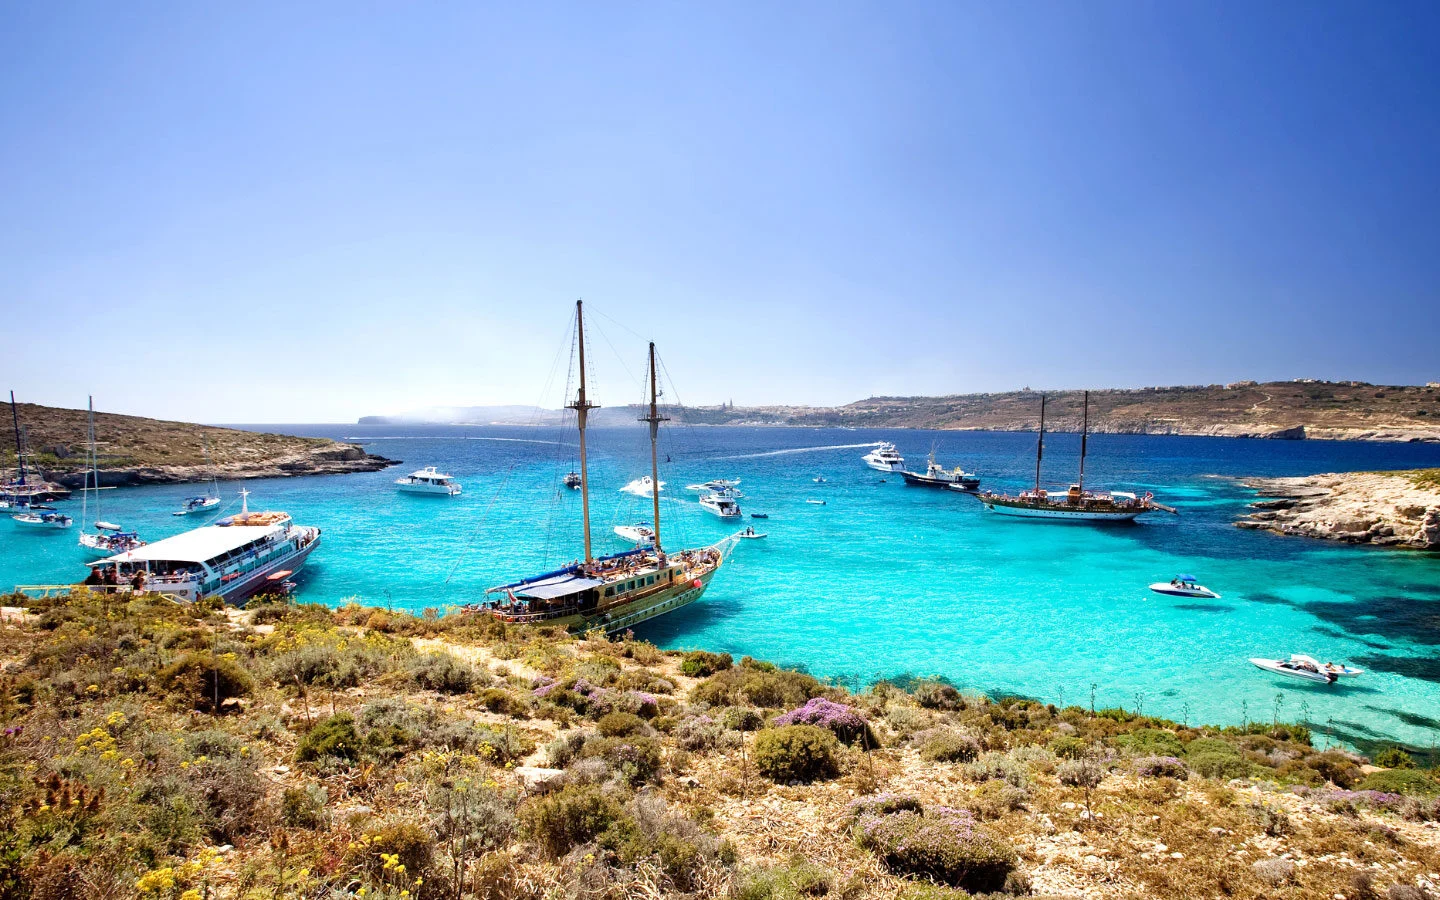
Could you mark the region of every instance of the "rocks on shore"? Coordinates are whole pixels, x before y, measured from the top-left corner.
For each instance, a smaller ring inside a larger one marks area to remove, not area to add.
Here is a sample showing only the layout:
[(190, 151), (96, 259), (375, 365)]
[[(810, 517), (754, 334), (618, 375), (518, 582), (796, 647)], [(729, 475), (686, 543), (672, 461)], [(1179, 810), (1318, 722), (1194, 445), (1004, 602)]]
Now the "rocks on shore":
[[(401, 462), (367, 453), (360, 445), (332, 442), (305, 452), (216, 466), (143, 466), (100, 469), (99, 483), (104, 486), (131, 486), (201, 482), (209, 480), (213, 476), (220, 480), (231, 480), (325, 474), (343, 474), (378, 471)], [(84, 482), (84, 472), (52, 473), (52, 480), (71, 488), (81, 488)]]
[(1419, 484), (1410, 472), (1373, 472), (1369, 473), (1335, 473), (1293, 478), (1246, 479), (1243, 483), (1268, 499), (1250, 504), (1255, 511), (1235, 523), (1236, 527), (1352, 543), (1440, 551), (1440, 489)]

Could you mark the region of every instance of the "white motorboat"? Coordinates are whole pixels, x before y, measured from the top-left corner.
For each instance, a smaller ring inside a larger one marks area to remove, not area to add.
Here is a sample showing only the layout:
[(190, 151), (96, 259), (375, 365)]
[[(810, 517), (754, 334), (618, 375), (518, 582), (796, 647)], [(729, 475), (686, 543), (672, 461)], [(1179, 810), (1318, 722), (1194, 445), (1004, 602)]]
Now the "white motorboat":
[(1198, 584), (1196, 578), (1190, 575), (1180, 575), (1168, 582), (1156, 583), (1149, 585), (1149, 589), (1157, 593), (1180, 597), (1212, 599), (1220, 599), (1220, 595), (1202, 585)]
[(701, 497), (699, 501), (700, 507), (706, 511), (721, 518), (741, 518), (742, 512), (733, 491), (713, 491)]
[(873, 450), (861, 458), (866, 465), (873, 469), (886, 472), (901, 472), (904, 468), (904, 460), (893, 443), (882, 442)]
[(825, 506), (827, 501), (819, 499), (807, 499), (805, 502), (809, 504)]
[(448, 497), (458, 495), (462, 492), (462, 487), (451, 475), (440, 473), (436, 466), (429, 466), (394, 481), (398, 490), (404, 493), (431, 496), (443, 496)]
[(11, 516), (11, 520), (18, 525), (36, 529), (69, 529), (73, 524), (73, 517), (57, 511), (53, 508), (40, 505), (32, 505), (27, 512)]
[(572, 471), (563, 476), (563, 484), (567, 487), (573, 489), (579, 489), (582, 484), (582, 479), (579, 473)]
[(757, 532), (751, 527), (739, 532), (737, 536), (742, 539), (753, 540), (763, 539), (767, 537), (769, 533)]
[(181, 508), (173, 512), (173, 516), (184, 516), (219, 506), (221, 500), (219, 496), (209, 495), (188, 498), (183, 502)]
[[(656, 482), (648, 475), (630, 482), (620, 489), (620, 491), (643, 497), (654, 497)], [(659, 492), (664, 492), (666, 482), (662, 480), (658, 482)]]
[(724, 479), (714, 479), (704, 483), (687, 485), (685, 490), (696, 492), (709, 492), (732, 491), (739, 497), (737, 489), (741, 479), (728, 480)]
[(1316, 683), (1333, 684), (1341, 677), (1350, 677), (1362, 674), (1363, 670), (1329, 662), (1321, 663), (1312, 657), (1302, 654), (1293, 654), (1286, 660), (1259, 658), (1250, 658), (1249, 662), (1263, 670)]
[(827, 479), (823, 475), (815, 477), (815, 478), (811, 480), (815, 483), (820, 484), (827, 483)]
[(614, 526), (614, 533), (621, 538), (639, 547), (653, 547), (655, 538), (653, 526), (648, 522), (642, 522), (631, 525)]

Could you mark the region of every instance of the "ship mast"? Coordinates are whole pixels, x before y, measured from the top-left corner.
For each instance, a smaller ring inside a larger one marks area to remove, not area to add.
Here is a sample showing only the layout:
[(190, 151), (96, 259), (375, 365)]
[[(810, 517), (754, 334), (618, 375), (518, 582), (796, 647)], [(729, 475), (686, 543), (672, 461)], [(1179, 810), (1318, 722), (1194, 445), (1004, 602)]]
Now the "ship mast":
[(1039, 435), (1037, 443), (1037, 454), (1035, 488), (1035, 492), (1036, 502), (1038, 503), (1041, 486), (1041, 461), (1043, 457), (1043, 442), (1045, 423), (1045, 403), (1046, 399), (1043, 393), (1041, 399), (1040, 423), (1039, 428)]
[(1088, 390), (1084, 392), (1084, 409), (1082, 421), (1082, 440), (1080, 454), (1079, 479), (1078, 485), (1083, 495), (1084, 485), (1084, 468), (1087, 449), (1088, 427)]
[(659, 424), (669, 419), (658, 414), (658, 398), (655, 347), (654, 342), (649, 343), (650, 404), (649, 415), (640, 420), (649, 423), (652, 448), (652, 482), (654, 545), (658, 561), (663, 564), (664, 556), (661, 545), (660, 500), (660, 482), (658, 476), (658, 452), (657, 445)]
[(576, 307), (576, 318), (579, 370), (579, 388), (575, 401), (566, 406), (576, 411), (579, 435), (579, 447), (585, 558), (587, 564), (593, 561), (591, 538), (590, 515), (588, 503), (588, 481), (585, 432), (588, 412), (597, 406), (589, 403), (586, 394), (585, 346), (583, 326), (583, 301), (577, 300)]
[(18, 473), (18, 484), (22, 485), (26, 484), (26, 477), (25, 462), (23, 452), (21, 432), (18, 420), (18, 413), (13, 389), (10, 393), (10, 399), (12, 410), (12, 416), (16, 446)]

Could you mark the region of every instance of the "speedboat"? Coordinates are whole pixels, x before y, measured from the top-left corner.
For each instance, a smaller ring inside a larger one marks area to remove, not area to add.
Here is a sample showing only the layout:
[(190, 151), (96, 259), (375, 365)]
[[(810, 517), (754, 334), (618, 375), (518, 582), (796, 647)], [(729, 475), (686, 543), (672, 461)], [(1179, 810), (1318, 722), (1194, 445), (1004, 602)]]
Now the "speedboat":
[(32, 505), (27, 512), (11, 516), (11, 520), (18, 525), (39, 529), (67, 529), (73, 525), (73, 518), (50, 507), (39, 505)]
[[(654, 497), (656, 484), (649, 475), (630, 481), (619, 491), (643, 497)], [(659, 491), (663, 493), (666, 482), (662, 480), (658, 482)]]
[(573, 489), (577, 489), (581, 487), (582, 483), (582, 478), (578, 473), (571, 471), (564, 476), (563, 483), (567, 487)]
[(827, 501), (819, 499), (808, 499), (805, 501), (807, 504), (820, 505), (825, 506)]
[(628, 542), (640, 547), (653, 547), (655, 536), (653, 527), (649, 521), (628, 525), (615, 526), (613, 530), (615, 534)]
[(741, 479), (728, 480), (726, 479), (714, 479), (704, 483), (687, 485), (686, 490), (698, 492), (708, 492), (735, 491), (737, 497), (739, 495), (737, 489)]
[(1180, 575), (1168, 582), (1156, 583), (1149, 585), (1149, 589), (1157, 593), (1175, 596), (1191, 598), (1220, 599), (1220, 595), (1202, 585), (1198, 584), (1196, 578), (1190, 575)]
[(904, 468), (904, 460), (893, 443), (882, 442), (873, 450), (861, 458), (872, 469), (888, 472), (901, 472)]
[(821, 484), (826, 483), (827, 479), (822, 475), (816, 477), (812, 479), (814, 483)]
[(734, 492), (729, 491), (709, 492), (700, 498), (699, 503), (701, 508), (721, 518), (737, 518), (743, 515)]
[(172, 516), (183, 516), (219, 506), (221, 499), (217, 496), (198, 496), (186, 499), (179, 510), (173, 511)]
[(1312, 657), (1301, 654), (1292, 654), (1288, 660), (1283, 660), (1260, 658), (1250, 658), (1249, 662), (1261, 669), (1271, 672), (1317, 683), (1333, 684), (1341, 677), (1348, 677), (1362, 674), (1363, 670), (1333, 663), (1321, 663)]
[(433, 496), (454, 496), (462, 493), (462, 487), (451, 475), (439, 473), (436, 466), (429, 466), (394, 481), (398, 490), (405, 493)]

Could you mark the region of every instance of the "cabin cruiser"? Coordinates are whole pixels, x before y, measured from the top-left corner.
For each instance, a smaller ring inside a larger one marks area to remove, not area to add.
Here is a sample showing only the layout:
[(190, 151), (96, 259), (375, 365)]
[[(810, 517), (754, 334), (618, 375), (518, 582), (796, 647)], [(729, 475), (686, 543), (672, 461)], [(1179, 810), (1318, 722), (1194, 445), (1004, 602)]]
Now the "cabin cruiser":
[(628, 542), (637, 546), (650, 547), (654, 545), (654, 529), (650, 522), (640, 522), (632, 525), (625, 525), (615, 526), (614, 533)]
[(964, 472), (962, 468), (958, 467), (948, 470), (938, 464), (935, 459), (935, 454), (933, 449), (928, 458), (927, 470), (924, 475), (909, 471), (901, 471), (902, 477), (907, 485), (944, 488), (949, 487), (965, 491), (972, 491), (979, 487), (980, 479), (978, 475)]
[(902, 472), (904, 468), (904, 460), (893, 443), (882, 442), (873, 450), (861, 458), (870, 468), (887, 472)]
[(1219, 599), (1221, 595), (1197, 583), (1196, 577), (1189, 575), (1180, 575), (1168, 582), (1156, 583), (1149, 585), (1149, 589), (1155, 592), (1168, 595), (1191, 598)]
[(398, 490), (405, 493), (433, 496), (454, 496), (462, 493), (462, 487), (451, 475), (439, 473), (436, 466), (429, 466), (394, 481)]
[(711, 492), (732, 491), (736, 497), (740, 496), (737, 489), (741, 479), (728, 480), (724, 479), (714, 479), (704, 483), (687, 485), (685, 490), (704, 493)]
[(188, 497), (182, 504), (180, 509), (173, 512), (173, 516), (183, 516), (213, 508), (219, 505), (221, 501), (220, 497), (215, 495)]
[[(619, 491), (643, 497), (654, 497), (656, 480), (647, 475), (626, 484)], [(663, 493), (666, 482), (658, 480), (659, 492)]]
[(42, 529), (69, 529), (73, 524), (73, 517), (57, 511), (52, 507), (36, 504), (28, 507), (27, 511), (11, 516), (11, 520), (18, 525), (29, 528)]
[(565, 486), (572, 489), (579, 489), (581, 486), (581, 477), (578, 473), (571, 471), (565, 475), (562, 481)]
[(1292, 654), (1288, 660), (1280, 660), (1261, 658), (1250, 658), (1249, 662), (1263, 670), (1317, 683), (1333, 684), (1341, 677), (1351, 677), (1363, 674), (1363, 670), (1329, 662), (1321, 663), (1312, 657), (1301, 654)]
[(255, 594), (283, 587), (284, 579), (300, 569), (320, 543), (321, 531), (318, 527), (296, 525), (288, 513), (277, 511), (248, 511), (248, 491), (241, 490), (242, 506), (240, 513), (192, 530), (87, 564), (92, 571), (85, 584), (96, 587), (162, 593), (190, 603), (211, 595), (236, 604)]
[(732, 491), (713, 491), (701, 497), (699, 503), (702, 509), (721, 518), (739, 518), (743, 513), (737, 501), (737, 495)]

